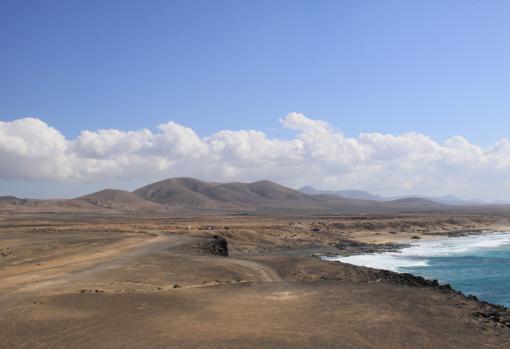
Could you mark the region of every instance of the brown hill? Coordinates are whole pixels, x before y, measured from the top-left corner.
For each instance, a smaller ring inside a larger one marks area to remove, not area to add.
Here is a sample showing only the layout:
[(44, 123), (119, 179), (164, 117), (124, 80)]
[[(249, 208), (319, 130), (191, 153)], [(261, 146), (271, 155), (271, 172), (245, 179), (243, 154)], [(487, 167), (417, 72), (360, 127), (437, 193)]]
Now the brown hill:
[(12, 196), (0, 196), (0, 206), (18, 205), (22, 205), (26, 203), (27, 200), (26, 199), (22, 199)]
[(12, 198), (6, 199), (4, 197), (0, 199), (0, 210), (21, 213), (36, 213), (46, 212), (50, 213), (67, 212), (96, 212), (100, 213), (103, 209), (97, 206), (95, 206), (84, 200), (74, 199), (69, 200), (65, 199), (48, 199), (44, 200), (32, 199), (26, 199)]
[(115, 213), (139, 211), (140, 212), (167, 212), (167, 208), (162, 205), (148, 201), (130, 192), (119, 190), (106, 189), (98, 192), (74, 199), (49, 199), (45, 200), (29, 199), (21, 199), (13, 197), (0, 197), (0, 210), (19, 212), (45, 212), (49, 213), (68, 212), (93, 213)]
[(15, 212), (76, 212), (109, 213), (136, 212), (186, 214), (243, 213), (255, 213), (275, 215), (294, 214), (386, 214), (404, 212), (437, 211), (455, 209), (469, 210), (466, 206), (462, 208), (439, 204), (429, 200), (418, 198), (409, 198), (390, 201), (377, 201), (348, 198), (332, 195), (310, 195), (266, 180), (249, 183), (232, 182), (228, 183), (214, 183), (201, 181), (193, 178), (172, 178), (147, 185), (133, 192), (109, 189), (69, 200), (44, 200), (20, 199), (13, 197), (0, 197), (0, 209)]
[(204, 182), (191, 178), (173, 178), (151, 184), (135, 191), (134, 193), (147, 200), (162, 204), (190, 208), (244, 210), (255, 210), (259, 207), (269, 206), (274, 207), (294, 206), (298, 208), (304, 206), (310, 208), (322, 208), (325, 202), (312, 196), (304, 194), (296, 190), (285, 187), (270, 181), (260, 181), (252, 183), (227, 183), (221, 184)]
[(191, 178), (172, 178), (145, 186), (133, 192), (140, 197), (150, 201), (162, 204), (188, 207), (205, 208), (216, 208), (214, 200), (208, 197), (206, 194), (214, 185)]
[(135, 194), (127, 191), (110, 189), (106, 189), (101, 191), (74, 199), (73, 201), (84, 201), (96, 206), (103, 208), (125, 211), (144, 211), (165, 212), (166, 210), (165, 206), (146, 200)]
[(409, 197), (410, 198), (405, 198), (388, 201), (385, 204), (397, 206), (402, 206), (410, 208), (436, 208), (445, 206), (446, 205), (442, 204), (426, 199), (421, 198)]

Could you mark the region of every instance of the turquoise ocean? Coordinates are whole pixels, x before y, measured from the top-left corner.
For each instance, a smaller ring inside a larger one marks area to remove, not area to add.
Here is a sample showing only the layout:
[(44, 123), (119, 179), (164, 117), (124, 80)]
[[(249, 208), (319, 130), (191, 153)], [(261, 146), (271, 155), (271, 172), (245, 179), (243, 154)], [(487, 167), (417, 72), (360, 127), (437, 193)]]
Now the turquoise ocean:
[(336, 260), (348, 263), (393, 271), (410, 273), (432, 279), (436, 279), (443, 283), (449, 283), (456, 289), (463, 292), (467, 295), (472, 294), (485, 301), (510, 307), (510, 233), (493, 233), (488, 234), (446, 238), (440, 240), (417, 242), (399, 252), (393, 252), (328, 258), (328, 260)]

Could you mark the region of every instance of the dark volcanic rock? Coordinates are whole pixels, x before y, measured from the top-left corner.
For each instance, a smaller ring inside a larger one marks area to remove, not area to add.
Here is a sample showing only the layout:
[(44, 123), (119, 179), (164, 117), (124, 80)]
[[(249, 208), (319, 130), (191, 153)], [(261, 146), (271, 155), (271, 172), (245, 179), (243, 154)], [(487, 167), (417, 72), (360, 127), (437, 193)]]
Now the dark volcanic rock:
[(335, 244), (335, 247), (340, 250), (341, 254), (349, 255), (356, 254), (374, 253), (387, 252), (397, 252), (403, 248), (410, 246), (405, 244), (390, 243), (380, 244), (373, 244), (365, 243), (347, 239), (344, 239)]
[(466, 301), (473, 302), (476, 306), (477, 310), (473, 314), (474, 317), (487, 324), (491, 323), (497, 325), (510, 328), (510, 310), (504, 306), (495, 304), (480, 300), (474, 295), (466, 295), (460, 291), (455, 290), (450, 284), (441, 284), (436, 280), (432, 280), (406, 273), (399, 273), (391, 271), (363, 267), (353, 266), (364, 273), (370, 279), (376, 282), (384, 282), (396, 284), (409, 287), (425, 287), (434, 289), (439, 292), (447, 294), (455, 298), (460, 300), (464, 305)]
[[(462, 292), (454, 289), (450, 284), (440, 284), (437, 280), (433, 280), (407, 273), (400, 273), (387, 270), (377, 269), (368, 267), (351, 265), (343, 262), (336, 262), (343, 266), (338, 270), (342, 272), (332, 272), (320, 276), (320, 280), (343, 280), (347, 279), (355, 282), (384, 283), (396, 284), (407, 287), (430, 288), (434, 290), (448, 295), (461, 307), (466, 306), (470, 306), (473, 311), (472, 316), (483, 326), (491, 324), (498, 327), (510, 329), (510, 309), (504, 306), (490, 303), (480, 300), (474, 295), (466, 295)], [(368, 244), (351, 240), (345, 239), (334, 245), (343, 255), (373, 253), (391, 251), (399, 251), (400, 249), (410, 245), (388, 244)]]
[(228, 255), (228, 244), (227, 240), (223, 237), (218, 235), (214, 235), (212, 238), (201, 244), (201, 250), (206, 253), (208, 253), (214, 255), (227, 257)]

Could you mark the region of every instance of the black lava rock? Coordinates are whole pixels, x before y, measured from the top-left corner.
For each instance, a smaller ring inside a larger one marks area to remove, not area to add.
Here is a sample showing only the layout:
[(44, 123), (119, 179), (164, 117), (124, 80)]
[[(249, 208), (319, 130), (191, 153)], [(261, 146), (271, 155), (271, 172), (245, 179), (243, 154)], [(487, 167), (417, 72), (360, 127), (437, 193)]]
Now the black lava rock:
[(214, 255), (227, 257), (228, 255), (228, 244), (227, 240), (223, 237), (219, 235), (214, 235), (213, 237), (202, 244), (201, 249), (203, 252), (208, 253)]

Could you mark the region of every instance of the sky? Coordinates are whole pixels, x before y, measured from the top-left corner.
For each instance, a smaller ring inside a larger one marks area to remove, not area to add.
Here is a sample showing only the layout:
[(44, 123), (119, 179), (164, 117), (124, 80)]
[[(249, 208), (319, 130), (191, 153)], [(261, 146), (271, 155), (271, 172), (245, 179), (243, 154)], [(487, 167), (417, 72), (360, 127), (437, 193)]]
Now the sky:
[(27, 197), (71, 197), (108, 187), (132, 189), (152, 181), (175, 176), (189, 176), (207, 180), (230, 181), (274, 180), (289, 186), (311, 185), (323, 189), (362, 189), (385, 195), (419, 194), (430, 195), (454, 194), (467, 198), (510, 199), (510, 121), (510, 34), (508, 1), (363, 1), (284, 1), (191, 1), (113, 1), (54, 1), (0, 0), (0, 194)]

